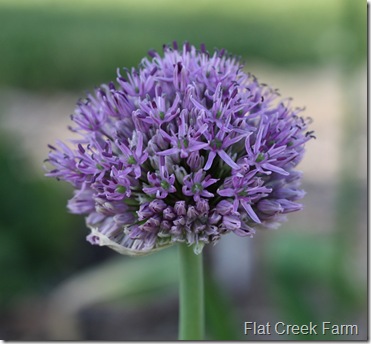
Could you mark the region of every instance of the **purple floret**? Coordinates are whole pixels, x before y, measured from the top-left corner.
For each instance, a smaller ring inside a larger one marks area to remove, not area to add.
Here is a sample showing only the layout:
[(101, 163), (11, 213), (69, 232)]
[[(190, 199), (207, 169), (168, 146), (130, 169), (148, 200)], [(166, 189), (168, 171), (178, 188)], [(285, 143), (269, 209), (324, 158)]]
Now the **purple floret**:
[(295, 169), (304, 155), (304, 144), (313, 137), (313, 132), (307, 130), (310, 120), (299, 116), (301, 109), (292, 109), (289, 101), (279, 100), (277, 92), (260, 84), (254, 76), (245, 72), (239, 60), (220, 50), (210, 54), (202, 44), (200, 51), (186, 42), (181, 48), (175, 41), (172, 46), (164, 46), (163, 56), (152, 49), (137, 69), (126, 70), (125, 76), (118, 69), (117, 84), (102, 85), (84, 99), (78, 101), (75, 112), (71, 117), (74, 123), (70, 130), (81, 136), (67, 144), (59, 141), (55, 147), (50, 145), (48, 176), (71, 183), (75, 189), (73, 198), (68, 202), (68, 208), (73, 213), (86, 215), (86, 222), (91, 231), (87, 239), (93, 244), (108, 246), (123, 254), (138, 255), (154, 252), (178, 242), (193, 246), (196, 253), (200, 253), (204, 245), (217, 242), (223, 234), (232, 232), (240, 236), (252, 236), (257, 228), (274, 228), (285, 219), (285, 214), (302, 209), (298, 202), (306, 193), (300, 189), (301, 173)]

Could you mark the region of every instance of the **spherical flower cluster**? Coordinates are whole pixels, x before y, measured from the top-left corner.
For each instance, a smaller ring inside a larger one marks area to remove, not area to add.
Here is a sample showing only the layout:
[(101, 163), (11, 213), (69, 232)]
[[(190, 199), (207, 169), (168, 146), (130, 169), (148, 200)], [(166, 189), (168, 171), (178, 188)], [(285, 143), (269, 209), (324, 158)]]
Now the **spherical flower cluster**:
[(232, 232), (240, 236), (253, 236), (256, 227), (276, 227), (287, 213), (299, 210), (303, 207), (295, 201), (303, 197), (304, 191), (299, 189), (301, 173), (294, 169), (303, 156), (305, 142), (314, 136), (307, 129), (310, 120), (299, 116), (300, 109), (290, 109), (290, 101), (279, 101), (277, 92), (259, 83), (253, 75), (245, 73), (239, 61), (222, 50), (209, 54), (203, 44), (199, 50), (187, 43), (179, 48), (174, 41), (173, 46), (164, 46), (163, 56), (154, 51), (149, 51), (149, 57), (142, 60), (138, 69), (127, 70), (123, 77), (118, 70), (117, 84), (103, 85), (78, 103), (72, 119), (76, 126), (69, 128), (82, 136), (68, 145), (58, 141), (58, 148), (50, 146), (48, 176), (67, 181), (75, 187), (74, 195), (67, 205), (72, 213), (87, 215), (86, 222), (91, 231), (88, 240), (93, 244), (106, 245), (124, 254), (137, 255), (150, 253), (178, 242), (193, 246), (195, 253), (200, 253), (205, 244), (217, 242), (223, 234)]

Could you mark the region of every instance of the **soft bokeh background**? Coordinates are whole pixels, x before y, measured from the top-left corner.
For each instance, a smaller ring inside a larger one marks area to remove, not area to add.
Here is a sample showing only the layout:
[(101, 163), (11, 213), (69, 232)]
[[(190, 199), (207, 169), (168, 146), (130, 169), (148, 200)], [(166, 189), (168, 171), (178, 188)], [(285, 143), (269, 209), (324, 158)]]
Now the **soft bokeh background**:
[[(119, 256), (108, 249), (90, 246), (85, 240), (86, 231), (83, 219), (67, 213), (65, 205), (72, 192), (69, 186), (43, 177), (42, 162), (48, 153), (47, 144), (71, 135), (66, 129), (76, 101), (95, 86), (114, 79), (116, 68), (136, 66), (150, 48), (161, 49), (163, 43), (190, 41), (194, 46), (204, 42), (210, 51), (217, 46), (242, 56), (247, 70), (255, 74), (260, 81), (279, 89), (283, 97), (293, 97), (294, 106), (306, 106), (306, 115), (312, 117), (317, 139), (307, 143), (307, 154), (299, 167), (304, 172), (305, 210), (289, 217), (289, 221), (276, 231), (261, 231), (252, 239), (242, 240), (231, 235), (224, 237), (217, 246), (205, 248), (207, 324), (207, 339), (251, 340), (268, 339), (366, 339), (367, 334), (366, 105), (366, 2), (362, 0), (259, 0), (237, 1), (188, 0), (82, 1), (0, 0), (0, 260), (0, 339), (25, 340), (79, 339), (88, 340), (174, 340), (177, 336), (177, 250), (171, 249), (155, 255), (136, 259)], [(255, 336), (242, 334), (244, 321), (298, 324), (330, 322), (338, 324), (356, 324), (359, 328), (359, 336)]]

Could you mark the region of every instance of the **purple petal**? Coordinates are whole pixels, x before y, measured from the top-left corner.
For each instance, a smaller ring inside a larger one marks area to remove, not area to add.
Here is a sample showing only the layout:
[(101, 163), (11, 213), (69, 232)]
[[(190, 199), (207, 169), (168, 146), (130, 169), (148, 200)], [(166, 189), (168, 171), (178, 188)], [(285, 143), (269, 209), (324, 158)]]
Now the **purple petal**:
[(216, 155), (217, 154), (213, 151), (210, 151), (208, 157), (208, 159), (204, 168), (205, 171), (210, 169), (210, 168), (212, 165), (214, 159)]
[(231, 197), (235, 195), (235, 191), (233, 189), (229, 188), (230, 189), (226, 189), (218, 190), (217, 192), (218, 194), (224, 197)]
[(269, 163), (265, 163), (261, 165), (261, 166), (266, 169), (277, 173), (286, 176), (290, 173), (281, 168)]
[(243, 200), (240, 201), (242, 205), (248, 214), (251, 218), (253, 220), (257, 223), (261, 223), (260, 219), (258, 217), (254, 211), (253, 210), (250, 204)]
[(169, 149), (159, 152), (155, 153), (158, 155), (163, 156), (167, 156), (178, 153), (179, 151), (179, 149), (175, 147), (170, 149)]
[(203, 190), (200, 195), (204, 197), (205, 197), (209, 198), (214, 196), (214, 194), (207, 191), (208, 190)]
[(194, 142), (198, 142), (196, 144), (192, 144), (188, 149), (189, 152), (193, 152), (198, 151), (207, 147), (208, 145), (208, 143), (205, 143), (196, 141)]
[(231, 158), (225, 151), (221, 150), (217, 152), (220, 157), (233, 169), (235, 170), (239, 170), (241, 167), (232, 160)]

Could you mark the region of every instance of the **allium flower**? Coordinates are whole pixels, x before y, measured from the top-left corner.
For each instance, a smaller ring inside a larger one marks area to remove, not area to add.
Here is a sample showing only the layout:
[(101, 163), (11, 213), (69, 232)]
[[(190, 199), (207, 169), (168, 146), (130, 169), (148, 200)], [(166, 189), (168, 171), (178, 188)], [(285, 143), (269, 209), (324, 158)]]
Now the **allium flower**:
[(209, 54), (202, 44), (200, 51), (186, 42), (180, 50), (175, 42), (172, 47), (164, 46), (163, 56), (154, 51), (149, 52), (150, 59), (144, 57), (138, 69), (127, 70), (124, 78), (118, 70), (117, 84), (103, 85), (78, 103), (72, 118), (76, 126), (70, 129), (82, 136), (68, 146), (59, 141), (58, 148), (50, 146), (49, 163), (54, 166), (46, 175), (70, 182), (76, 190), (67, 207), (73, 213), (86, 215), (86, 222), (91, 231), (88, 240), (93, 244), (106, 245), (124, 254), (137, 255), (150, 253), (178, 242), (193, 245), (195, 253), (200, 253), (205, 244), (217, 242), (223, 234), (232, 232), (240, 236), (253, 236), (256, 227), (276, 228), (287, 213), (299, 210), (303, 207), (295, 201), (305, 196), (299, 188), (301, 174), (294, 169), (303, 157), (304, 143), (314, 136), (307, 129), (310, 120), (299, 116), (301, 109), (291, 109), (289, 101), (279, 100), (277, 92), (259, 83), (253, 75), (245, 73), (239, 61), (222, 50)]

